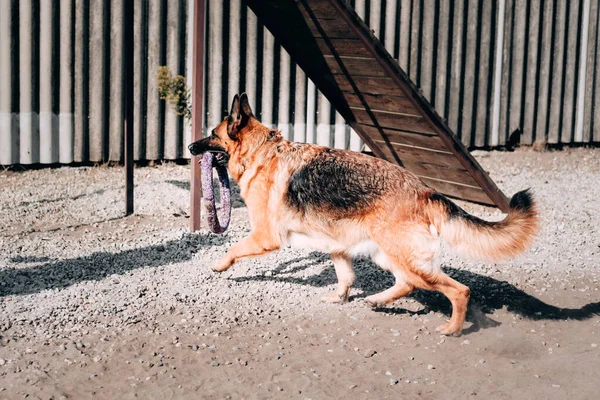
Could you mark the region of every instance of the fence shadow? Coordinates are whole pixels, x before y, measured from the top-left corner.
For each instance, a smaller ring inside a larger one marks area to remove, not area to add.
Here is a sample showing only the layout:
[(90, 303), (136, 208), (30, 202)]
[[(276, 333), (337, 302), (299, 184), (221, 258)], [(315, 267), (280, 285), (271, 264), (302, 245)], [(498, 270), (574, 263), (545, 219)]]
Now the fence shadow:
[(17, 204), (13, 205), (3, 205), (3, 210), (10, 210), (22, 207), (27, 207), (36, 204), (47, 204), (66, 201), (73, 201), (90, 196), (101, 195), (107, 191), (104, 189), (99, 189), (89, 193), (84, 193), (72, 196), (69, 196), (51, 199), (47, 199), (45, 198), (37, 200), (29, 201), (23, 201)]
[[(443, 270), (449, 275), (470, 287), (471, 297), (467, 319), (474, 324), (466, 333), (475, 331), (481, 328), (495, 326), (499, 324), (485, 315), (505, 307), (509, 311), (529, 319), (538, 320), (584, 320), (600, 315), (600, 302), (591, 303), (579, 308), (563, 308), (548, 304), (529, 294), (509, 283), (475, 273), (445, 266)], [(280, 264), (273, 270), (271, 275), (260, 275), (244, 277), (229, 278), (238, 282), (253, 281), (272, 281), (323, 287), (336, 284), (337, 280), (333, 266), (324, 269), (319, 273), (305, 278), (291, 277), (291, 274), (325, 262), (330, 257), (317, 253), (313, 253), (307, 257), (302, 257)], [(391, 287), (394, 282), (393, 276), (367, 260), (354, 261), (356, 277), (355, 288), (361, 289), (364, 293), (351, 297), (351, 300), (364, 297)], [(445, 296), (436, 292), (419, 290), (410, 295), (424, 306), (423, 310), (415, 312), (396, 307), (376, 308), (374, 311), (398, 314), (423, 314), (430, 310), (443, 313), (449, 317), (451, 310), (451, 304)]]
[(0, 270), (0, 298), (5, 296), (33, 294), (44, 290), (64, 288), (80, 282), (99, 280), (114, 274), (123, 274), (139, 268), (150, 268), (168, 264), (190, 260), (197, 251), (203, 246), (221, 245), (230, 240), (227, 236), (187, 234), (181, 239), (160, 244), (128, 250), (119, 253), (101, 252), (92, 253), (86, 256), (63, 260), (47, 260), (43, 258), (29, 257), (21, 257), (10, 259), (14, 263), (27, 263), (43, 261), (40, 265), (24, 268), (15, 268)]

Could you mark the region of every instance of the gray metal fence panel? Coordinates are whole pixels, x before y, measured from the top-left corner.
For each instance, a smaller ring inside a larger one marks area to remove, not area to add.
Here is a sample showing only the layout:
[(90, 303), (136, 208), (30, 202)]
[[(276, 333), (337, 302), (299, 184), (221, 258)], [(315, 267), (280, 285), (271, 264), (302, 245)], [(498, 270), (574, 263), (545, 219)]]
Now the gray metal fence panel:
[[(574, 144), (600, 142), (599, 0), (355, 0), (350, 2), (468, 147), (490, 147), (506, 145), (514, 131), (520, 131), (523, 145), (538, 142)], [(190, 124), (172, 113), (158, 95), (156, 78), (157, 66), (168, 65), (174, 73), (185, 75), (191, 84), (191, 0), (135, 0), (135, 48), (123, 49), (123, 0), (0, 0), (0, 165), (20, 164), (122, 161), (123, 155), (123, 53), (133, 51), (135, 66), (135, 159), (140, 160), (180, 159), (189, 157), (186, 149), (191, 137)], [(246, 6), (244, 0), (208, 0), (208, 12), (205, 125), (213, 127), (223, 119), (234, 93), (247, 91), (256, 114), (268, 125), (281, 130), (286, 138), (359, 151), (366, 147), (276, 40)]]

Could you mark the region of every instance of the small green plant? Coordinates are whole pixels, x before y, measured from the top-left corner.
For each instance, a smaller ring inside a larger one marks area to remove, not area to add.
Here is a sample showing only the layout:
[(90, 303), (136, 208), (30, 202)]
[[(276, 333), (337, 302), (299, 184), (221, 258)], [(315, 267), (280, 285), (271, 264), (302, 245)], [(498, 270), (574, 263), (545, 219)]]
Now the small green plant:
[(157, 86), (160, 98), (170, 104), (174, 113), (183, 117), (188, 120), (191, 119), (191, 107), (190, 103), (191, 91), (186, 82), (186, 78), (182, 75), (178, 75), (174, 77), (172, 72), (168, 66), (159, 66), (157, 73)]

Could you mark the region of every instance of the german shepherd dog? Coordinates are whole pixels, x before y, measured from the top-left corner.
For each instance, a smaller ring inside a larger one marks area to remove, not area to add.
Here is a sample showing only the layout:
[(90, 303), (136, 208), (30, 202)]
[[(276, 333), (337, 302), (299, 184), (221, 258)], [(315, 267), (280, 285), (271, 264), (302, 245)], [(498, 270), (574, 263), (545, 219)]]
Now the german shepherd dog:
[(232, 246), (223, 258), (211, 267), (216, 272), (226, 271), (239, 258), (262, 255), (288, 245), (296, 245), (330, 253), (338, 280), (337, 290), (322, 300), (335, 303), (346, 302), (355, 279), (351, 261), (354, 256), (370, 256), (373, 262), (394, 275), (395, 283), (391, 288), (366, 298), (367, 305), (376, 307), (393, 302), (417, 289), (438, 290), (450, 299), (452, 306), (451, 320), (436, 329), (444, 335), (460, 335), (465, 318), (470, 290), (444, 273), (438, 260), (440, 236), (461, 254), (479, 259), (496, 260), (513, 257), (524, 251), (531, 243), (538, 230), (538, 214), (531, 194), (527, 191), (518, 192), (510, 201), (510, 211), (505, 219), (499, 222), (487, 222), (467, 213), (450, 200), (425, 185), (412, 173), (401, 167), (371, 156), (309, 144), (294, 143), (284, 139), (280, 133), (262, 124), (254, 117), (246, 94), (234, 97), (229, 115), (212, 132), (211, 136), (195, 142), (188, 147), (192, 155), (200, 155), (207, 151), (220, 153), (231, 175), (239, 184), (241, 195), (247, 206), (251, 227), (250, 235)]

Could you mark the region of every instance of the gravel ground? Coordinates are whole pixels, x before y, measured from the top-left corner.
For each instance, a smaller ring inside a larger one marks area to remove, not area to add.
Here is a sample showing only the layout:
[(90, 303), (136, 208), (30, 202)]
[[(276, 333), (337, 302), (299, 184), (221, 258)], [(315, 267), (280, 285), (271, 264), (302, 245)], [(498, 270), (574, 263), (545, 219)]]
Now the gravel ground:
[[(448, 374), (441, 374), (449, 356), (467, 348), (464, 344), (479, 337), (481, 345), (466, 353), (465, 365), (486, 363), (479, 352), (507, 342), (497, 337), (511, 337), (510, 343), (528, 343), (523, 337), (558, 326), (566, 339), (575, 335), (587, 348), (577, 363), (587, 371), (575, 375), (586, 383), (576, 385), (580, 392), (564, 391), (574, 381), (565, 375), (564, 383), (545, 382), (549, 392), (539, 391), (526, 379), (531, 395), (560, 399), (565, 392), (584, 398), (598, 388), (585, 375), (598, 370), (600, 239), (600, 149), (573, 149), (556, 152), (475, 152), (476, 157), (506, 195), (531, 187), (542, 211), (542, 232), (530, 251), (511, 262), (483, 263), (459, 259), (447, 248), (441, 261), (448, 272), (473, 290), (465, 338), (443, 340), (432, 331), (450, 311), (449, 303), (440, 294), (420, 292), (376, 313), (366, 308), (361, 298), (391, 286), (393, 278), (366, 260), (355, 261), (357, 280), (350, 303), (339, 307), (321, 303), (317, 299), (335, 288), (335, 274), (328, 255), (290, 248), (265, 257), (243, 261), (219, 276), (208, 269), (229, 247), (248, 233), (246, 208), (234, 189), (232, 222), (226, 234), (188, 233), (189, 167), (172, 164), (136, 169), (135, 216), (123, 218), (123, 172), (122, 168), (89, 167), (0, 172), (0, 398), (52, 398), (111, 397), (115, 395), (172, 398), (200, 397), (301, 398), (336, 398), (341, 392), (332, 388), (339, 384), (353, 398), (393, 398), (410, 377), (364, 364), (375, 360), (375, 354), (394, 353), (399, 345), (418, 353), (438, 348), (437, 355), (421, 366), (440, 382), (451, 377), (458, 367), (448, 364)], [(442, 390), (402, 389), (410, 397), (429, 393), (429, 397), (463, 398), (477, 392), (496, 398), (511, 398), (512, 386), (494, 393), (488, 375), (470, 371), (452, 396)], [(337, 341), (350, 341), (360, 329), (367, 329), (359, 346), (339, 349), (338, 368), (355, 353), (365, 360), (345, 374), (322, 361), (337, 349), (317, 355), (310, 350)], [(280, 358), (260, 359), (263, 349), (284, 337), (296, 352), (296, 375), (290, 373), (287, 386), (275, 382), (282, 375)], [(131, 364), (122, 364), (122, 359), (142, 365), (179, 366), (178, 377), (163, 381), (148, 372), (148, 381), (159, 383), (151, 391)], [(502, 218), (498, 210), (462, 202), (466, 210), (488, 219)], [(548, 349), (531, 357), (547, 374), (558, 359), (547, 359)], [(365, 335), (375, 341), (383, 329), (392, 341), (376, 351)], [(167, 364), (165, 346), (175, 352), (188, 349), (191, 353)], [(329, 378), (322, 385), (305, 383), (306, 374)], [(207, 337), (229, 349), (219, 357)], [(257, 348), (241, 358), (231, 349)], [(360, 368), (374, 368), (379, 376), (375, 381)], [(239, 390), (240, 380), (253, 383), (252, 391)], [(250, 360), (263, 366), (244, 375)], [(212, 379), (198, 381), (192, 366)], [(517, 348), (515, 359), (528, 352)], [(320, 365), (326, 372), (309, 371)], [(349, 379), (354, 371), (363, 378)], [(220, 372), (227, 364), (233, 372)], [(529, 379), (542, 379), (531, 373)]]

